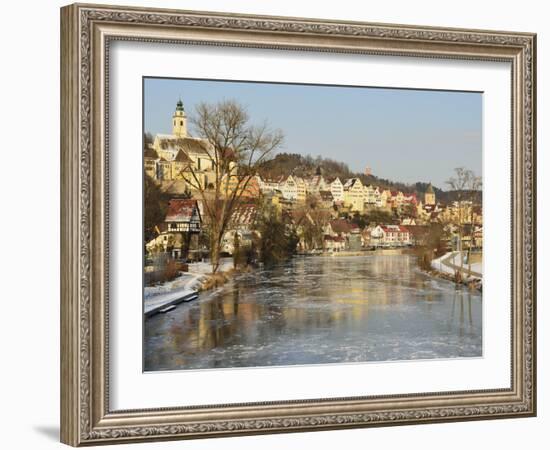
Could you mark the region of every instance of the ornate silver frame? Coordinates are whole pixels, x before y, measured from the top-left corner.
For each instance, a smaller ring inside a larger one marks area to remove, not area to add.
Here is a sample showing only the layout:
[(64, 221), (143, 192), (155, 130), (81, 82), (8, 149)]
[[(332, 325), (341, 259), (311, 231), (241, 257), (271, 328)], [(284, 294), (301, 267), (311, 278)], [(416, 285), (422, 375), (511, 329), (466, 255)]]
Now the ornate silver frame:
[[(535, 129), (536, 39), (535, 34), (335, 21), (75, 4), (61, 9), (61, 294), (61, 441), (74, 446), (153, 440), (207, 437), (465, 420), (532, 416), (536, 414), (536, 319), (535, 315), (536, 257)], [(114, 40), (197, 43), (212, 45), (443, 58), (508, 61), (512, 67), (512, 271), (512, 382), (509, 389), (327, 399), (179, 408), (155, 410), (111, 411), (109, 407), (108, 378), (107, 220), (108, 197), (107, 154), (108, 114), (106, 105), (109, 45)]]

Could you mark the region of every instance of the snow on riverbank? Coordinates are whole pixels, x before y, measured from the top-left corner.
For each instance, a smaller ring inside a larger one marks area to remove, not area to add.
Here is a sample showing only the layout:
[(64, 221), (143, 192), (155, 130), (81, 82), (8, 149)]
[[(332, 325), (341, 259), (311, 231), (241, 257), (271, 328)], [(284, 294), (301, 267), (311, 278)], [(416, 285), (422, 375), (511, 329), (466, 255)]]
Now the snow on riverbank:
[[(189, 273), (207, 275), (212, 273), (212, 266), (210, 262), (197, 262), (189, 264)], [(222, 258), (220, 261), (220, 265), (217, 271), (221, 271), (225, 272), (233, 267), (233, 258)]]
[[(182, 273), (175, 279), (156, 286), (147, 286), (144, 290), (144, 297), (145, 299), (185, 289), (198, 289), (201, 283), (212, 271), (212, 267), (210, 263), (206, 262), (197, 262), (188, 264), (188, 272)], [(232, 267), (233, 263), (232, 259), (228, 258), (225, 258), (220, 261), (219, 271), (227, 271)]]
[[(431, 261), (431, 266), (433, 269), (446, 274), (454, 275), (456, 271), (462, 269), (464, 276), (467, 276), (469, 271), (469, 267), (466, 260), (461, 267), (461, 256), (460, 252), (448, 252), (442, 256)], [(482, 262), (471, 263), (471, 268), (472, 278), (482, 278), (483, 272)]]
[[(147, 316), (152, 312), (175, 303), (179, 300), (197, 293), (202, 284), (212, 272), (212, 268), (211, 264), (205, 262), (189, 263), (189, 271), (181, 274), (175, 279), (156, 286), (146, 286), (144, 289), (144, 311)], [(233, 261), (229, 258), (225, 258), (220, 261), (219, 272), (228, 271), (232, 267)]]

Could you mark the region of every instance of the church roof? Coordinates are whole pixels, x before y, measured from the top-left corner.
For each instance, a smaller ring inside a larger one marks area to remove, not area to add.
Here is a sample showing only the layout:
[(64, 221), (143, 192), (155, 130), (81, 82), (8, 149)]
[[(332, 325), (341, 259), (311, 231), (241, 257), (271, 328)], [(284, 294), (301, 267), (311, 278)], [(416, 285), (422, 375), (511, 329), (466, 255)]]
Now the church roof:
[(144, 158), (158, 159), (158, 155), (156, 151), (153, 149), (149, 147), (146, 147), (144, 151)]
[(180, 149), (174, 159), (174, 161), (181, 162), (190, 162), (192, 161), (190, 157), (182, 150)]
[(182, 150), (188, 153), (209, 154), (207, 148), (208, 144), (205, 140), (191, 137), (178, 137), (174, 135), (157, 135), (159, 148), (162, 150)]
[(433, 184), (429, 183), (427, 188), (426, 193), (430, 194), (434, 194), (434, 190), (432, 185)]

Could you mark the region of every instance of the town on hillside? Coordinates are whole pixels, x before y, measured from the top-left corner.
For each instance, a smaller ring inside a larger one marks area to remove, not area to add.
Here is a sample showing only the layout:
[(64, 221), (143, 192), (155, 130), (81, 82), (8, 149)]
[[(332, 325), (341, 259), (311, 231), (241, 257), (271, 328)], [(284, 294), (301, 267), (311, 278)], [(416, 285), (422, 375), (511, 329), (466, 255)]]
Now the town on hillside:
[[(481, 357), (483, 346), (483, 248), (482, 179), (473, 171), (481, 169), (481, 94), (340, 87), (199, 80), (146, 79), (144, 92), (143, 171), (143, 371), (228, 368)], [(370, 123), (370, 111), (386, 101), (388, 115)], [(325, 120), (311, 120), (319, 104), (334, 106)], [(172, 96), (175, 89), (189, 93), (185, 103)], [(441, 116), (451, 126), (443, 131), (436, 119)], [(408, 122), (397, 120), (404, 107)], [(294, 100), (292, 113), (286, 107), (288, 97)], [(411, 116), (423, 110), (421, 121)], [(361, 151), (367, 141), (373, 150)]]
[(143, 157), (145, 180), (145, 239), (146, 265), (151, 267), (170, 260), (185, 263), (229, 256), (244, 262), (267, 261), (269, 252), (276, 253), (277, 242), (285, 246), (283, 254), (326, 255), (352, 254), (380, 249), (419, 249), (421, 257), (430, 261), (443, 254), (454, 251), (482, 252), (483, 243), (483, 224), (480, 191), (473, 192), (465, 187), (452, 200), (445, 203), (438, 199), (434, 188), (429, 182), (422, 193), (415, 190), (393, 190), (381, 185), (368, 184), (361, 180), (373, 179), (370, 167), (366, 167), (364, 175), (342, 178), (327, 173), (320, 164), (309, 173), (292, 171), (274, 176), (273, 159), (267, 164), (243, 165), (230, 146), (222, 147), (203, 137), (193, 137), (188, 133), (186, 112), (180, 99), (171, 119), (172, 134), (145, 135)]

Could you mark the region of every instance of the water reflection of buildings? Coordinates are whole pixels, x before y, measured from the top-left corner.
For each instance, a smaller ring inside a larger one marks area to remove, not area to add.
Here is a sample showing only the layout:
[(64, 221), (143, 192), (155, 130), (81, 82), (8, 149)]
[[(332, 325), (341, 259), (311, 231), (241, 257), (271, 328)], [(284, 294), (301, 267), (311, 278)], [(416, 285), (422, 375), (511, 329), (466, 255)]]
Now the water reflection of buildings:
[[(468, 333), (473, 331), (474, 327), (473, 314), (472, 310), (473, 306), (472, 304), (475, 300), (472, 296), (471, 292), (462, 290), (456, 290), (452, 300), (451, 315), (448, 324), (450, 331), (456, 323), (459, 329), (459, 335), (463, 336), (467, 328)], [(455, 312), (457, 308), (459, 312)]]
[(453, 292), (451, 285), (442, 287), (425, 275), (417, 271), (412, 257), (386, 256), (381, 257), (356, 257), (296, 258), (290, 264), (261, 272), (246, 274), (220, 291), (204, 295), (199, 302), (182, 305), (181, 310), (164, 330), (167, 344), (159, 350), (162, 354), (157, 355), (150, 353), (151, 364), (170, 357), (173, 365), (184, 368), (188, 365), (206, 367), (230, 367), (223, 352), (252, 352), (256, 348), (282, 342), (292, 347), (294, 341), (298, 345), (310, 336), (324, 337), (331, 346), (352, 336), (362, 338), (372, 329), (380, 331), (382, 323), (394, 326), (389, 332), (400, 333), (409, 326), (399, 314), (409, 314), (411, 307), (415, 308), (415, 326), (426, 326), (426, 333), (437, 331), (442, 334), (474, 335), (481, 326), (473, 311), (474, 305), (479, 312), (479, 304), (472, 304), (472, 294), (461, 291)]
[[(179, 336), (177, 345), (182, 345), (185, 340), (185, 346), (203, 350), (208, 350), (224, 344), (235, 334), (246, 335), (246, 343), (254, 343), (262, 332), (263, 325), (269, 320), (269, 333), (276, 331), (294, 335), (314, 329), (347, 329), (351, 327), (367, 327), (370, 304), (386, 305), (407, 302), (407, 293), (397, 285), (413, 282), (413, 288), (423, 288), (422, 281), (402, 278), (410, 270), (411, 258), (392, 257), (378, 258), (375, 263), (363, 258), (324, 258), (322, 264), (317, 264), (317, 271), (305, 270), (309, 258), (296, 259), (290, 267), (275, 268), (269, 273), (270, 289), (260, 287), (266, 280), (254, 280), (250, 283), (243, 282), (211, 301), (201, 303), (200, 312), (188, 320), (183, 334), (181, 327), (173, 329)], [(293, 287), (293, 295), (286, 296), (283, 302), (265, 301), (271, 292), (284, 288), (290, 283)], [(355, 264), (349, 259), (356, 259), (361, 264)]]

